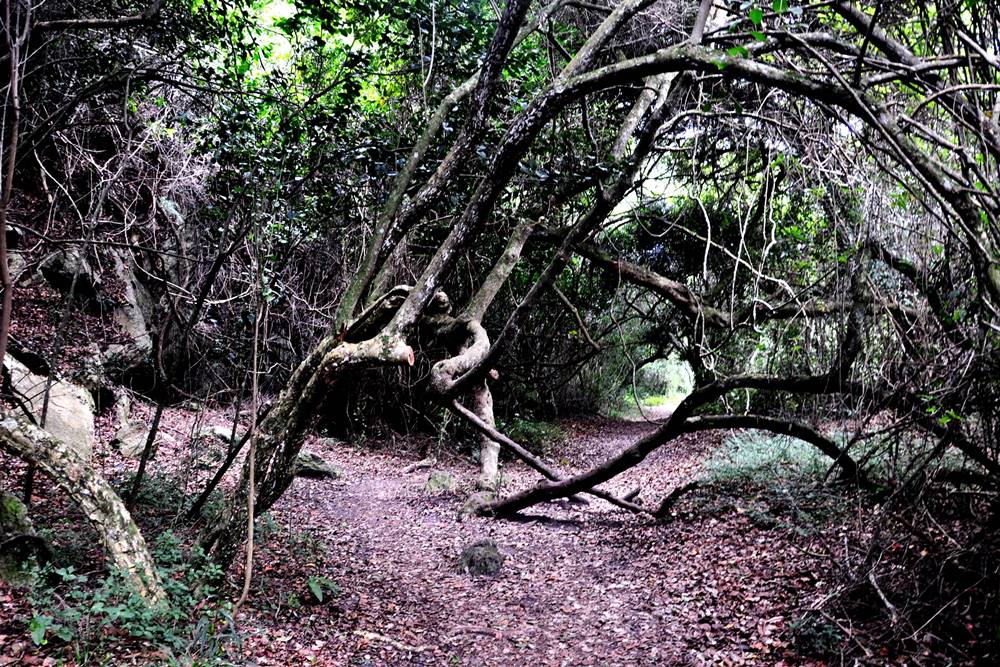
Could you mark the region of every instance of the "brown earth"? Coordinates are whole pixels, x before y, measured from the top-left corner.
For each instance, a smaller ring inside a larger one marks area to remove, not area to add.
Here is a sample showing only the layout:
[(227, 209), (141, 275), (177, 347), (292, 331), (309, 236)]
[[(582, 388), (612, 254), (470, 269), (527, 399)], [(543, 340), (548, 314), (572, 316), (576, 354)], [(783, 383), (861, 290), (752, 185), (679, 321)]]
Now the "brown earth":
[[(755, 526), (745, 508), (734, 504), (665, 523), (629, 515), (596, 499), (584, 508), (559, 502), (535, 509), (518, 522), (462, 517), (457, 513), (472, 487), (435, 495), (423, 491), (429, 472), (400, 473), (415, 457), (383, 450), (372, 454), (341, 444), (320, 452), (341, 467), (345, 477), (335, 482), (298, 480), (275, 509), (276, 534), (265, 541), (246, 622), (253, 627), (244, 652), (263, 665), (310, 663), (328, 665), (580, 665), (778, 664), (787, 652), (783, 638), (796, 597), (823, 585), (819, 565), (790, 544), (790, 532)], [(714, 440), (701, 436), (680, 439), (658, 451), (644, 463), (607, 486), (618, 494), (641, 486), (642, 498), (652, 505), (673, 488), (693, 480)], [(578, 468), (596, 463), (652, 428), (649, 424), (594, 420), (565, 424), (569, 444), (554, 463), (574, 462)], [(340, 594), (325, 605), (290, 608), (286, 591), (297, 591), (298, 601), (308, 597), (302, 571), (290, 565), (303, 556), (287, 546), (304, 536), (322, 543), (323, 558), (310, 575), (336, 581)], [(495, 541), (507, 560), (496, 578), (473, 578), (459, 571), (458, 558), (463, 547), (484, 537)], [(537, 477), (521, 465), (506, 466), (507, 489), (534, 484)], [(474, 480), (476, 470), (466, 462), (441, 466), (460, 480)]]
[[(517, 522), (462, 516), (458, 511), (471, 492), (477, 469), (468, 458), (449, 458), (433, 468), (450, 472), (459, 483), (453, 492), (429, 493), (424, 488), (430, 470), (402, 472), (425, 454), (412, 439), (356, 445), (315, 439), (306, 446), (341, 468), (342, 477), (334, 481), (298, 479), (270, 514), (258, 520), (258, 543), (251, 597), (236, 621), (245, 639), (239, 651), (251, 665), (586, 665), (805, 664), (788, 646), (789, 626), (802, 606), (827, 586), (827, 561), (810, 552), (792, 528), (759, 520), (761, 501), (711, 488), (688, 494), (666, 522), (631, 515), (593, 498), (587, 506), (554, 503), (534, 508)], [(606, 487), (619, 495), (641, 487), (639, 501), (654, 507), (670, 491), (704, 475), (700, 466), (719, 443), (719, 437), (702, 434), (676, 439)], [(566, 439), (547, 460), (566, 473), (592, 466), (655, 427), (650, 423), (594, 418), (561, 423)], [(183, 480), (189, 498), (212, 470), (180, 442), (196, 426), (189, 412), (168, 410), (163, 425), (176, 442), (161, 446), (149, 474)], [(27, 665), (59, 653), (58, 644), (36, 649), (27, 641), (26, 620), (30, 616), (23, 592), (0, 584), (0, 653)], [(495, 541), (506, 560), (499, 576), (476, 578), (459, 571), (458, 558), (462, 548), (484, 537)], [(34, 511), (38, 522), (64, 531), (83, 522), (46, 480), (38, 479)], [(185, 500), (140, 507), (137, 516), (148, 535), (168, 524), (189, 540), (197, 530), (173, 519)], [(106, 447), (113, 426), (103, 423), (95, 462), (109, 478), (120, 478), (135, 466)], [(521, 464), (504, 465), (505, 493), (537, 483), (537, 475)], [(152, 664), (156, 648), (133, 644), (121, 653), (116, 664)], [(0, 473), (2, 488), (15, 489), (22, 467), (12, 460)], [(92, 573), (100, 576), (100, 556), (83, 531), (74, 530), (87, 545)], [(229, 578), (233, 599), (242, 576), (238, 566)], [(209, 412), (207, 423), (226, 424), (226, 416)]]

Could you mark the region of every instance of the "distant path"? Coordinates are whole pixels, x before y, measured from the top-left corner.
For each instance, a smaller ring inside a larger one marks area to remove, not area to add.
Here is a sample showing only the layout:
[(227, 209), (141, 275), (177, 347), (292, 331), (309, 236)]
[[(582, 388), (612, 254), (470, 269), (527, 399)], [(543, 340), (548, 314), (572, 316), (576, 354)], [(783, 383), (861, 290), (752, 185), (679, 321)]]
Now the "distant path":
[[(373, 453), (342, 445), (320, 452), (343, 469), (344, 479), (332, 482), (297, 480), (273, 512), (283, 531), (262, 546), (248, 643), (245, 650), (264, 666), (313, 659), (324, 665), (615, 665), (700, 664), (721, 659), (774, 662), (773, 635), (786, 622), (783, 578), (805, 576), (781, 560), (787, 538), (781, 531), (752, 529), (745, 515), (734, 507), (664, 524), (626, 514), (598, 500), (583, 508), (555, 503), (529, 510), (533, 518), (518, 522), (457, 517), (476, 472), (470, 463), (443, 466), (465, 485), (453, 494), (430, 495), (423, 490), (428, 472), (400, 473), (415, 458), (384, 451)], [(663, 448), (641, 466), (608, 485), (618, 493), (641, 485), (645, 502), (652, 505), (673, 488), (695, 478), (710, 442), (686, 437)], [(581, 468), (602, 460), (653, 428), (650, 424), (594, 419), (565, 424), (570, 440), (560, 453)], [(507, 557), (503, 572), (495, 579), (474, 579), (457, 571), (456, 557), (464, 546), (482, 537), (494, 540)], [(342, 593), (330, 604), (275, 610), (277, 592), (300, 584), (308, 573), (321, 575), (339, 584)], [(296, 549), (293, 533), (321, 540), (325, 564), (318, 573)], [(536, 483), (537, 477), (522, 466), (507, 466), (510, 489)], [(562, 456), (550, 462), (569, 473)]]

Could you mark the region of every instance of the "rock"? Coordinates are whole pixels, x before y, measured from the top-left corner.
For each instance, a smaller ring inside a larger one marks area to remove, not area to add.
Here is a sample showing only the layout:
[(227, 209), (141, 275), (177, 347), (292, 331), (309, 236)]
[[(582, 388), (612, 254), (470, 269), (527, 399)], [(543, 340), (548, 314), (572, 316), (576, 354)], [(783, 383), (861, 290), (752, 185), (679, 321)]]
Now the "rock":
[(425, 491), (433, 493), (440, 492), (448, 492), (453, 491), (456, 487), (456, 482), (453, 476), (449, 473), (445, 471), (436, 470), (430, 472), (429, 476), (425, 485)]
[[(217, 440), (229, 445), (231, 442), (231, 436), (233, 435), (232, 426), (214, 425), (202, 427), (196, 434), (195, 439), (202, 439)], [(242, 436), (237, 430), (237, 442)]]
[(487, 539), (478, 541), (466, 547), (460, 555), (459, 562), (461, 571), (472, 576), (495, 576), (500, 572), (505, 558), (493, 541)]
[[(144, 449), (149, 436), (149, 430), (143, 423), (130, 421), (119, 427), (111, 443), (124, 456), (131, 459), (139, 459)], [(158, 432), (152, 453), (155, 453), (156, 447), (164, 440)]]
[(0, 491), (0, 579), (16, 584), (30, 583), (30, 573), (25, 567), (33, 557), (38, 562), (48, 561), (51, 556), (50, 548), (43, 538), (37, 535), (31, 522), (27, 515), (27, 508), (17, 497)]
[(99, 378), (104, 372), (120, 375), (149, 361), (152, 350), (152, 342), (147, 324), (153, 310), (152, 299), (131, 268), (132, 258), (124, 253), (116, 251), (109, 252), (112, 275), (106, 280), (90, 264), (84, 251), (76, 246), (68, 246), (47, 256), (39, 262), (38, 273), (56, 289), (67, 292), (72, 288), (76, 298), (93, 310), (111, 313), (114, 321), (127, 336), (126, 344), (112, 344), (101, 354), (97, 355), (91, 365), (96, 384), (107, 384)]
[(152, 342), (147, 323), (153, 312), (152, 300), (145, 286), (138, 281), (131, 267), (133, 259), (117, 251), (110, 254), (113, 276), (104, 290), (115, 295), (110, 306), (113, 320), (126, 335), (125, 342), (108, 345), (98, 357), (95, 364), (105, 379), (112, 378), (117, 382), (139, 368), (151, 366)]
[(8, 493), (0, 491), (0, 538), (14, 534), (29, 533), (33, 532), (33, 526), (27, 515), (27, 508), (18, 498)]
[(127, 393), (122, 393), (116, 400), (114, 406), (116, 420), (119, 425), (122, 425), (129, 421), (131, 412), (131, 401)]
[(8, 350), (17, 360), (20, 363), (26, 367), (30, 373), (37, 375), (46, 376), (50, 374), (50, 367), (46, 358), (28, 349), (13, 336), (10, 336)]
[[(54, 380), (50, 386), (48, 406), (46, 411), (45, 430), (58, 439), (74, 449), (86, 460), (90, 460), (95, 439), (94, 402), (89, 392), (82, 387), (60, 380)], [(45, 399), (46, 378), (32, 373), (22, 364), (8, 353), (3, 363), (10, 373), (12, 386), (16, 394), (20, 396), (36, 420), (40, 421)]]
[(12, 252), (8, 252), (8, 268), (15, 282), (18, 276), (24, 268), (26, 264), (26, 261), (20, 253)]
[(38, 271), (47, 282), (60, 291), (69, 292), (72, 288), (74, 296), (92, 307), (99, 308), (101, 304), (99, 296), (100, 278), (90, 265), (82, 249), (75, 246), (67, 246), (43, 258), (39, 264)]
[(99, 413), (115, 402), (114, 386), (105, 372), (105, 356), (97, 344), (91, 344), (88, 348), (88, 353), (82, 357), (82, 362), (73, 376), (75, 382), (89, 391), (95, 403), (95, 408)]
[(294, 472), (295, 476), (318, 479), (339, 479), (343, 474), (333, 465), (325, 461), (322, 457), (315, 453), (311, 452), (301, 452), (296, 458), (294, 465)]
[(459, 511), (459, 516), (471, 516), (476, 514), (480, 508), (491, 503), (495, 499), (495, 495), (491, 492), (485, 491), (477, 491), (468, 497)]
[[(149, 436), (150, 428), (141, 420), (130, 418), (130, 402), (128, 396), (122, 395), (116, 403), (115, 408), (119, 426), (111, 442), (123, 456), (132, 459), (140, 459)], [(175, 442), (172, 437), (158, 429), (151, 454), (162, 444)]]
[(130, 338), (131, 343), (122, 350), (116, 350), (115, 355), (119, 358), (127, 358), (138, 362), (145, 358), (152, 350), (152, 343), (147, 324), (148, 318), (152, 312), (152, 301), (147, 289), (137, 279), (130, 266), (125, 262), (120, 254), (112, 253), (113, 267), (116, 277), (124, 286), (124, 302), (116, 307), (113, 316), (114, 320)]

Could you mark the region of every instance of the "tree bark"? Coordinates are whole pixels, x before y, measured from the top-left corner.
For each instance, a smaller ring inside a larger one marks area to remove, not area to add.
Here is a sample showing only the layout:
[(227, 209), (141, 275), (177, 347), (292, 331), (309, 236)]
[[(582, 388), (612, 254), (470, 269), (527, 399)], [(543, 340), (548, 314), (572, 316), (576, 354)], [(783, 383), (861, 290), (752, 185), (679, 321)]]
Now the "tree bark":
[(75, 450), (23, 419), (18, 419), (0, 410), (0, 446), (17, 456), (35, 464), (47, 472), (81, 509), (98, 533), (115, 568), (126, 574), (138, 594), (151, 605), (165, 599), (165, 592), (144, 538), (119, 497), (110, 486)]
[[(260, 515), (267, 511), (280, 497), (294, 479), (294, 463), (322, 401), (355, 371), (380, 365), (400, 364), (413, 365), (414, 353), (398, 331), (389, 328), (371, 338), (358, 342), (346, 341), (335, 335), (326, 337), (299, 366), (271, 409), (258, 427), (257, 446), (253, 462), (256, 479), (254, 510)], [(210, 558), (224, 567), (231, 564), (247, 533), (247, 513), (251, 459), (244, 462), (240, 481), (221, 514), (215, 519), (202, 537), (202, 544)]]
[[(485, 433), (480, 433), (480, 471), (479, 486), (484, 489), (493, 490), (499, 488), (499, 460), (500, 444), (489, 435)], [(492, 395), (485, 380), (472, 393), (472, 411), (485, 423), (495, 427), (495, 420)]]

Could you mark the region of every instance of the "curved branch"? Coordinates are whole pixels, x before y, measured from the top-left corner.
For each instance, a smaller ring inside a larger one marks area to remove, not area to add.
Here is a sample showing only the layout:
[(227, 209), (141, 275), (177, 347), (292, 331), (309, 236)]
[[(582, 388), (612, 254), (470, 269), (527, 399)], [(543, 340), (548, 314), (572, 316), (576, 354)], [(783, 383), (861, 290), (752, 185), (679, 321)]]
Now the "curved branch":
[(790, 436), (808, 443), (814, 446), (841, 468), (843, 478), (865, 486), (867, 482), (857, 463), (831, 439), (808, 426), (799, 422), (774, 418), (762, 415), (749, 414), (747, 415), (701, 415), (689, 418), (684, 425), (684, 432), (696, 432), (708, 430), (751, 429), (768, 431), (776, 434)]

